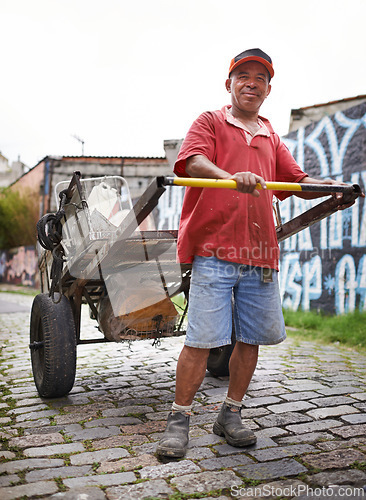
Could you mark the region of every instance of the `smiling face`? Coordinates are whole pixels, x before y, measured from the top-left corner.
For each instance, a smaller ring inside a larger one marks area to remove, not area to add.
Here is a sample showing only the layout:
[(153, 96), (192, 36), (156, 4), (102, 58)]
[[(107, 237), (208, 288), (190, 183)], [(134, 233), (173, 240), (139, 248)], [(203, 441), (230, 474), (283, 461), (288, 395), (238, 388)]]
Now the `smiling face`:
[(232, 113), (236, 117), (252, 115), (258, 115), (260, 107), (265, 99), (269, 94), (271, 89), (269, 82), (269, 75), (264, 65), (255, 61), (249, 61), (239, 66), (231, 73), (230, 78), (226, 80), (226, 89), (231, 93)]

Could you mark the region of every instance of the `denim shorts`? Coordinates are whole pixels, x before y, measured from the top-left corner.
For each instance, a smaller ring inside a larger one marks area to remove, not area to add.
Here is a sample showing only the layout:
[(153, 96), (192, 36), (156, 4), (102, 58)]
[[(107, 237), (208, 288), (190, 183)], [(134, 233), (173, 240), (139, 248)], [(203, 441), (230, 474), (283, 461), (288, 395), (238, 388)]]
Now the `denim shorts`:
[(188, 321), (185, 345), (200, 348), (212, 348), (226, 345), (231, 343), (233, 320), (235, 327), (236, 340), (245, 343), (255, 345), (270, 345), (282, 342), (286, 337), (285, 327), (282, 312), (278, 281), (278, 271), (272, 270), (273, 282), (263, 282), (261, 268), (220, 260), (215, 257), (207, 257), (195, 256), (193, 264), (189, 296)]

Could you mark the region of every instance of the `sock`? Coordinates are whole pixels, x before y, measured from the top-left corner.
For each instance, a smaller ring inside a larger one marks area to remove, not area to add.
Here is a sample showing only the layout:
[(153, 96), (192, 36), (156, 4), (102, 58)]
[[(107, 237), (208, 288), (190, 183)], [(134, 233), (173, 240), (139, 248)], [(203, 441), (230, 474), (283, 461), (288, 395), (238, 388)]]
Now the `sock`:
[(228, 405), (233, 406), (234, 406), (239, 409), (241, 409), (242, 405), (242, 404), (241, 400), (240, 402), (232, 399), (227, 396), (224, 402)]
[(174, 402), (171, 409), (172, 413), (177, 412), (185, 413), (186, 414), (190, 415), (191, 413), (192, 408), (192, 404), (188, 406), (183, 406), (179, 405)]

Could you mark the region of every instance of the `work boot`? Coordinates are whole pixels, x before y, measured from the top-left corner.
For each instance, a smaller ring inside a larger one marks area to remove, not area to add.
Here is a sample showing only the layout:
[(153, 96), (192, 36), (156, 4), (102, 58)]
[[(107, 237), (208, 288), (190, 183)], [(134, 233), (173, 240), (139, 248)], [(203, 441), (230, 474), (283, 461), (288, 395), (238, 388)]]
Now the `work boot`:
[(177, 411), (168, 415), (167, 426), (157, 448), (157, 454), (161, 456), (172, 457), (176, 458), (183, 457), (185, 454), (189, 439), (188, 437), (189, 429), (189, 422), (190, 418), (189, 415)]
[(222, 406), (219, 414), (213, 426), (213, 432), (220, 436), (225, 436), (226, 441), (232, 446), (237, 447), (243, 447), (251, 445), (255, 443), (257, 439), (255, 435), (251, 430), (244, 427), (242, 423), (241, 414), (241, 408), (235, 406), (229, 405), (224, 402)]

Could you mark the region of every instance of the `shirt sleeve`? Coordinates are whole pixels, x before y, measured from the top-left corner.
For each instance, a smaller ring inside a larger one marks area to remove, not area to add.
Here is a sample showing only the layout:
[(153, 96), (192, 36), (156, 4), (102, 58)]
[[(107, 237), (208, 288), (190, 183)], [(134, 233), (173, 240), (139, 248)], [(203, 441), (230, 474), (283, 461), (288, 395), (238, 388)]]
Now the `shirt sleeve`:
[[(297, 183), (309, 175), (305, 173), (296, 162), (292, 155), (282, 140), (278, 137), (279, 144), (278, 144), (276, 156), (276, 181), (281, 182), (292, 182)], [(288, 197), (294, 193), (282, 191), (274, 191), (274, 195), (281, 200), (283, 200)]]
[(184, 177), (190, 177), (186, 172), (186, 160), (190, 157), (196, 155), (203, 155), (211, 161), (213, 162), (215, 155), (216, 147), (215, 128), (212, 113), (208, 112), (205, 112), (196, 119), (190, 128), (183, 142), (174, 166), (174, 172), (177, 176)]

